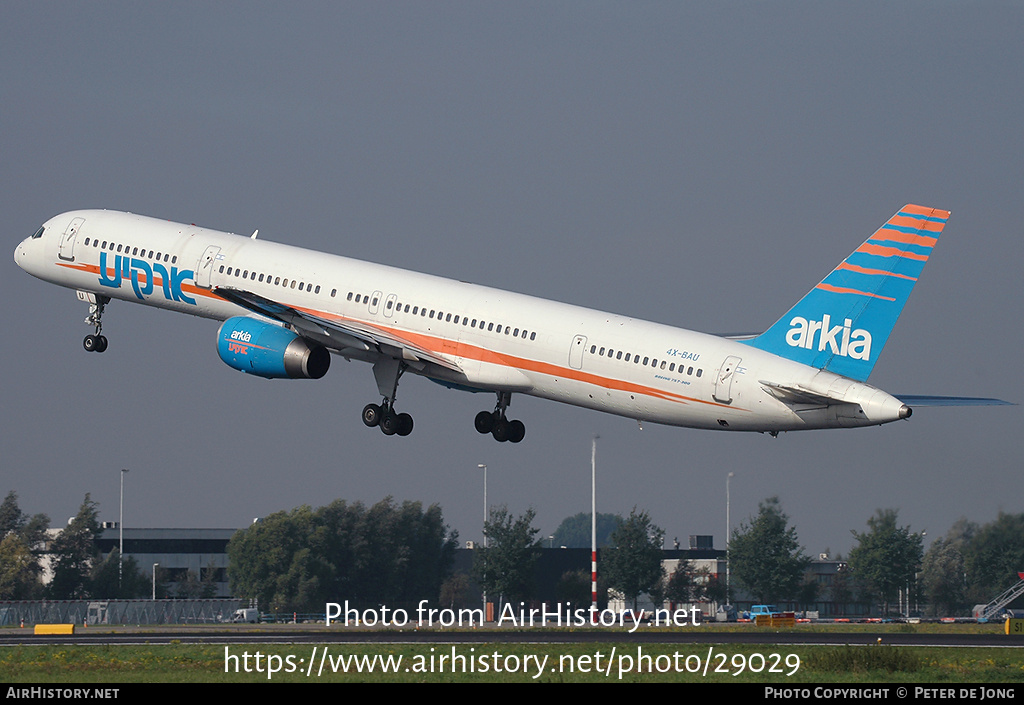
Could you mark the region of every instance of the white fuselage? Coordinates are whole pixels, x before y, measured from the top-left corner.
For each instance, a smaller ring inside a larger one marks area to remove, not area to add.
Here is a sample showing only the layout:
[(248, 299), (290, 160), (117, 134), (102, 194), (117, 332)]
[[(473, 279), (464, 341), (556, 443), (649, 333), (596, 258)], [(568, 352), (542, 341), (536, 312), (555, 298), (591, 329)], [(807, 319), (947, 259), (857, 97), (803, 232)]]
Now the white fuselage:
[[(41, 234), (21, 242), (14, 253), (19, 266), (37, 278), (76, 290), (215, 319), (253, 314), (213, 293), (219, 287), (244, 290), (319, 318), (377, 329), (410, 341), (453, 364), (459, 371), (429, 363), (410, 370), (453, 386), (482, 391), (522, 393), (641, 420), (670, 425), (722, 430), (777, 431), (881, 424), (904, 417), (902, 402), (872, 386), (773, 355), (733, 340), (491, 288), (251, 238), (121, 212), (90, 210), (65, 213), (48, 220)], [(374, 362), (381, 357), (380, 351), (342, 347), (320, 339), (335, 355)], [(772, 384), (807, 390), (811, 395), (804, 400), (781, 399)]]

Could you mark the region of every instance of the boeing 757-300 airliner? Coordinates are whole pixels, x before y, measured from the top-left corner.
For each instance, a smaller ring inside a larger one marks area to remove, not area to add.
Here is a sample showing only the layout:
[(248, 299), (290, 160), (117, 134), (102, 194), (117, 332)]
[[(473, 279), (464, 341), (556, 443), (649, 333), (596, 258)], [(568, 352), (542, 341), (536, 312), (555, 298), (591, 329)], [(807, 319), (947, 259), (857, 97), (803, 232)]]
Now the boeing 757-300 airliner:
[(762, 335), (721, 337), (277, 243), (127, 213), (101, 210), (72, 211), (53, 217), (16, 247), (16, 264), (35, 277), (74, 290), (90, 307), (87, 321), (95, 330), (83, 339), (86, 351), (104, 352), (108, 343), (102, 332), (102, 315), (114, 298), (224, 321), (216, 337), (220, 359), (235, 369), (265, 378), (322, 378), (333, 356), (370, 362), (382, 401), (363, 408), (362, 421), (388, 435), (409, 435), (414, 419), (396, 410), (397, 385), (404, 372), (412, 372), (453, 388), (496, 394), (496, 406), (475, 416), (476, 431), (513, 444), (523, 440), (526, 425), (505, 415), (513, 394), (527, 394), (649, 422), (693, 428), (767, 432), (878, 425), (910, 417), (914, 405), (1000, 404), (1000, 400), (957, 397), (894, 396), (865, 383), (948, 218), (948, 211), (906, 204)]

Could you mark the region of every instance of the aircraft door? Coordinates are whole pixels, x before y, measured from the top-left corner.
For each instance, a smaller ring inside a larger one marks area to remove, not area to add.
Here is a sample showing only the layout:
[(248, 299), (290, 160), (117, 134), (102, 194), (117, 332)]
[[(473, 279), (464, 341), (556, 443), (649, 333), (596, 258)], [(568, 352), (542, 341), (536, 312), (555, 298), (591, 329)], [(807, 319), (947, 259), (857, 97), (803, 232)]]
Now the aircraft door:
[(199, 287), (209, 289), (212, 284), (212, 275), (214, 267), (220, 253), (220, 247), (211, 245), (207, 247), (197, 263), (195, 268), (194, 283)]
[(84, 218), (78, 217), (72, 220), (65, 231), (61, 236), (58, 255), (60, 259), (68, 261), (74, 261), (74, 256), (73, 252), (76, 237), (81, 226), (84, 222)]
[(373, 292), (371, 299), (371, 303), (369, 307), (369, 313), (375, 315), (378, 313), (380, 300), (382, 292), (378, 290)]
[(742, 358), (735, 356), (728, 356), (719, 370), (713, 394), (714, 399), (723, 403), (731, 403), (732, 399), (731, 388), (735, 376), (736, 370)]
[(397, 298), (397, 294), (389, 294), (385, 302), (384, 311), (384, 315), (388, 318), (392, 317), (394, 309), (394, 305)]
[(587, 340), (586, 336), (580, 335), (576, 335), (572, 341), (569, 353), (569, 366), (575, 369), (582, 369), (583, 357)]

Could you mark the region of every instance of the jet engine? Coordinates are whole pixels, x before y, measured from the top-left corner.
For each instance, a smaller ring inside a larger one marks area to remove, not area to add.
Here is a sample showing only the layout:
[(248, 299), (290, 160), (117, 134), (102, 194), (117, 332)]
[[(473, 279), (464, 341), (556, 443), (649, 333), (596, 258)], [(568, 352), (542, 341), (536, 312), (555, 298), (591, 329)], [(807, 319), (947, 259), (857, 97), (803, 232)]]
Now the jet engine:
[(318, 379), (325, 375), (330, 365), (330, 354), (325, 347), (307, 340), (279, 325), (241, 316), (227, 319), (218, 330), (218, 355), (228, 365), (243, 372), (267, 378)]

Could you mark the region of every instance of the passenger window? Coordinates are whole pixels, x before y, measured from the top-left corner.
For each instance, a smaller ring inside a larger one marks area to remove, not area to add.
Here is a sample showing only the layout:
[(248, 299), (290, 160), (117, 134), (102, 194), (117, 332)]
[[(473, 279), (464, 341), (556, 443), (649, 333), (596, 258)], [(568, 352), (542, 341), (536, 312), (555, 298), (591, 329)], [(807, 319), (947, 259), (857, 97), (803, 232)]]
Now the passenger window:
[(536, 334), (535, 332), (534, 332), (530, 334), (530, 341), (535, 340)]
[(698, 368), (696, 374), (697, 377), (701, 377), (702, 373), (702, 370)]

